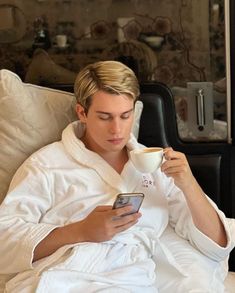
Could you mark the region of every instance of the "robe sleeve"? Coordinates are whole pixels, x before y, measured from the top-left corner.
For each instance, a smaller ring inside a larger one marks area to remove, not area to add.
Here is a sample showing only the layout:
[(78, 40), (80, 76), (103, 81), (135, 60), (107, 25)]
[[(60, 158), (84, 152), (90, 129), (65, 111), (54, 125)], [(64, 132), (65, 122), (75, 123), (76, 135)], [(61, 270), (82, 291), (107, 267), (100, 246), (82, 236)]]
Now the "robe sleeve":
[(214, 260), (218, 261), (225, 260), (229, 255), (234, 246), (231, 236), (231, 231), (230, 226), (223, 212), (219, 210), (215, 203), (208, 197), (207, 197), (211, 204), (214, 208), (218, 214), (224, 226), (226, 233), (227, 239), (227, 243), (226, 247), (221, 247), (211, 239), (200, 231), (194, 224), (192, 217), (185, 198), (182, 191), (174, 185), (173, 180), (170, 180), (167, 187), (168, 191), (169, 220), (170, 225), (174, 228), (176, 233), (183, 238), (188, 240), (192, 245), (204, 254)]
[(24, 163), (17, 171), (11, 183), (9, 191), (0, 208), (0, 273), (5, 274), (15, 273), (32, 268), (33, 252), (38, 243), (50, 233), (56, 226), (49, 223), (40, 223), (40, 220), (43, 215), (52, 205), (53, 198), (51, 194), (51, 186), (52, 182), (49, 181), (47, 171), (32, 163)]

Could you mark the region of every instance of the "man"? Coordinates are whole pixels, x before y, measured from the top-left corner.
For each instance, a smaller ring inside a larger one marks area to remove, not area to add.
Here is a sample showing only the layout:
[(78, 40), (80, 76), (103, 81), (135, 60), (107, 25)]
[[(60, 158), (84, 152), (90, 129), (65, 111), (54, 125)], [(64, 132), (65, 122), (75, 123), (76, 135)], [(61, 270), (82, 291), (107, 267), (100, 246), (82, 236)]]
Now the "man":
[[(0, 273), (17, 275), (6, 284), (6, 292), (51, 292), (56, 290), (60, 292), (173, 292), (223, 292), (223, 280), (226, 274), (225, 261), (232, 248), (229, 233), (224, 215), (205, 195), (193, 176), (184, 154), (175, 151), (171, 148), (165, 149), (165, 161), (160, 168), (152, 174), (142, 174), (135, 169), (129, 158), (129, 150), (142, 147), (130, 133), (132, 128), (135, 101), (139, 95), (138, 81), (131, 69), (121, 63), (112, 61), (104, 61), (89, 65), (79, 73), (75, 82), (75, 94), (78, 102), (76, 108), (79, 120), (69, 125), (62, 134), (62, 140), (45, 147), (34, 154), (20, 167), (13, 179), (7, 196), (0, 208)], [(140, 212), (129, 215), (124, 215), (132, 210), (131, 205), (113, 210), (112, 206), (117, 194), (123, 192), (142, 192), (146, 195)]]

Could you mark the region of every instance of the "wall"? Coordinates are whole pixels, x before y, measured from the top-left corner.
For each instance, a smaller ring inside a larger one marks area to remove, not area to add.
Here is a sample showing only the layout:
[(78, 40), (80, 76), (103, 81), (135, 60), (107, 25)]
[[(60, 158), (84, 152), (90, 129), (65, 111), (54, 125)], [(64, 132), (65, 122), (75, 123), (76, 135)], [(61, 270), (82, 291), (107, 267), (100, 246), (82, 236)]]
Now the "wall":
[[(57, 63), (75, 72), (88, 63), (102, 59), (120, 59), (130, 64), (137, 72), (140, 81), (153, 80), (163, 81), (169, 85), (185, 86), (187, 81), (194, 81), (217, 80), (224, 77), (224, 44), (217, 41), (223, 39), (223, 19), (222, 14), (223, 6), (221, 6), (219, 13), (211, 15), (209, 1), (205, 0), (82, 0), (16, 0), (8, 1), (0, 0), (0, 14), (4, 4), (13, 5), (14, 15), (21, 15), (14, 22), (14, 28), (19, 38), (25, 32), (24, 36), (15, 42), (7, 43), (7, 33), (1, 39), (1, 20), (0, 24), (0, 41), (2, 42), (0, 50), (0, 66), (17, 72), (23, 79), (27, 71), (35, 48), (43, 45), (35, 41), (40, 25), (40, 19), (44, 19), (44, 29), (48, 30), (49, 45), (45, 48), (51, 58)], [(62, 33), (68, 36), (68, 46), (64, 48), (58, 48), (55, 43), (55, 36)], [(128, 23), (125, 18), (131, 18)], [(221, 5), (224, 1), (219, 1)]]

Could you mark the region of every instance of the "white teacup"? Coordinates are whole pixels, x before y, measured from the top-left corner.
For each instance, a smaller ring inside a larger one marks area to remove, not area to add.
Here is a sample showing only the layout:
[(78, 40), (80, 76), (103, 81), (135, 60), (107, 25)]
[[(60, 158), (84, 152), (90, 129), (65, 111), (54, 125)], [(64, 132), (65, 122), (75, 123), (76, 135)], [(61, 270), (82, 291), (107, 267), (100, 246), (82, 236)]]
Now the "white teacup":
[(65, 47), (66, 47), (67, 43), (67, 36), (65, 35), (56, 35), (56, 40), (57, 46), (62, 48)]
[(161, 166), (163, 159), (163, 148), (157, 147), (151, 147), (149, 148), (137, 149), (130, 151), (130, 158), (136, 169), (143, 173), (151, 173)]

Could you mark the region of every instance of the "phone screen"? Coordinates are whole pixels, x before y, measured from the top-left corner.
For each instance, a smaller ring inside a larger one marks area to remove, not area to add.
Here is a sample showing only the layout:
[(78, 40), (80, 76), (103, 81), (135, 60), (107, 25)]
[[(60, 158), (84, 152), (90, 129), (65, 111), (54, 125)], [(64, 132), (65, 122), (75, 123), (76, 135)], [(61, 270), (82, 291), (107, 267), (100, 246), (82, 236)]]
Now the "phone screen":
[[(144, 194), (142, 193), (120, 193), (122, 194), (118, 194), (115, 201), (113, 205), (113, 209), (114, 209), (129, 205), (132, 205), (133, 208), (131, 212), (127, 213), (130, 214), (138, 212), (142, 203), (144, 198)], [(126, 213), (125, 215), (127, 215)]]

